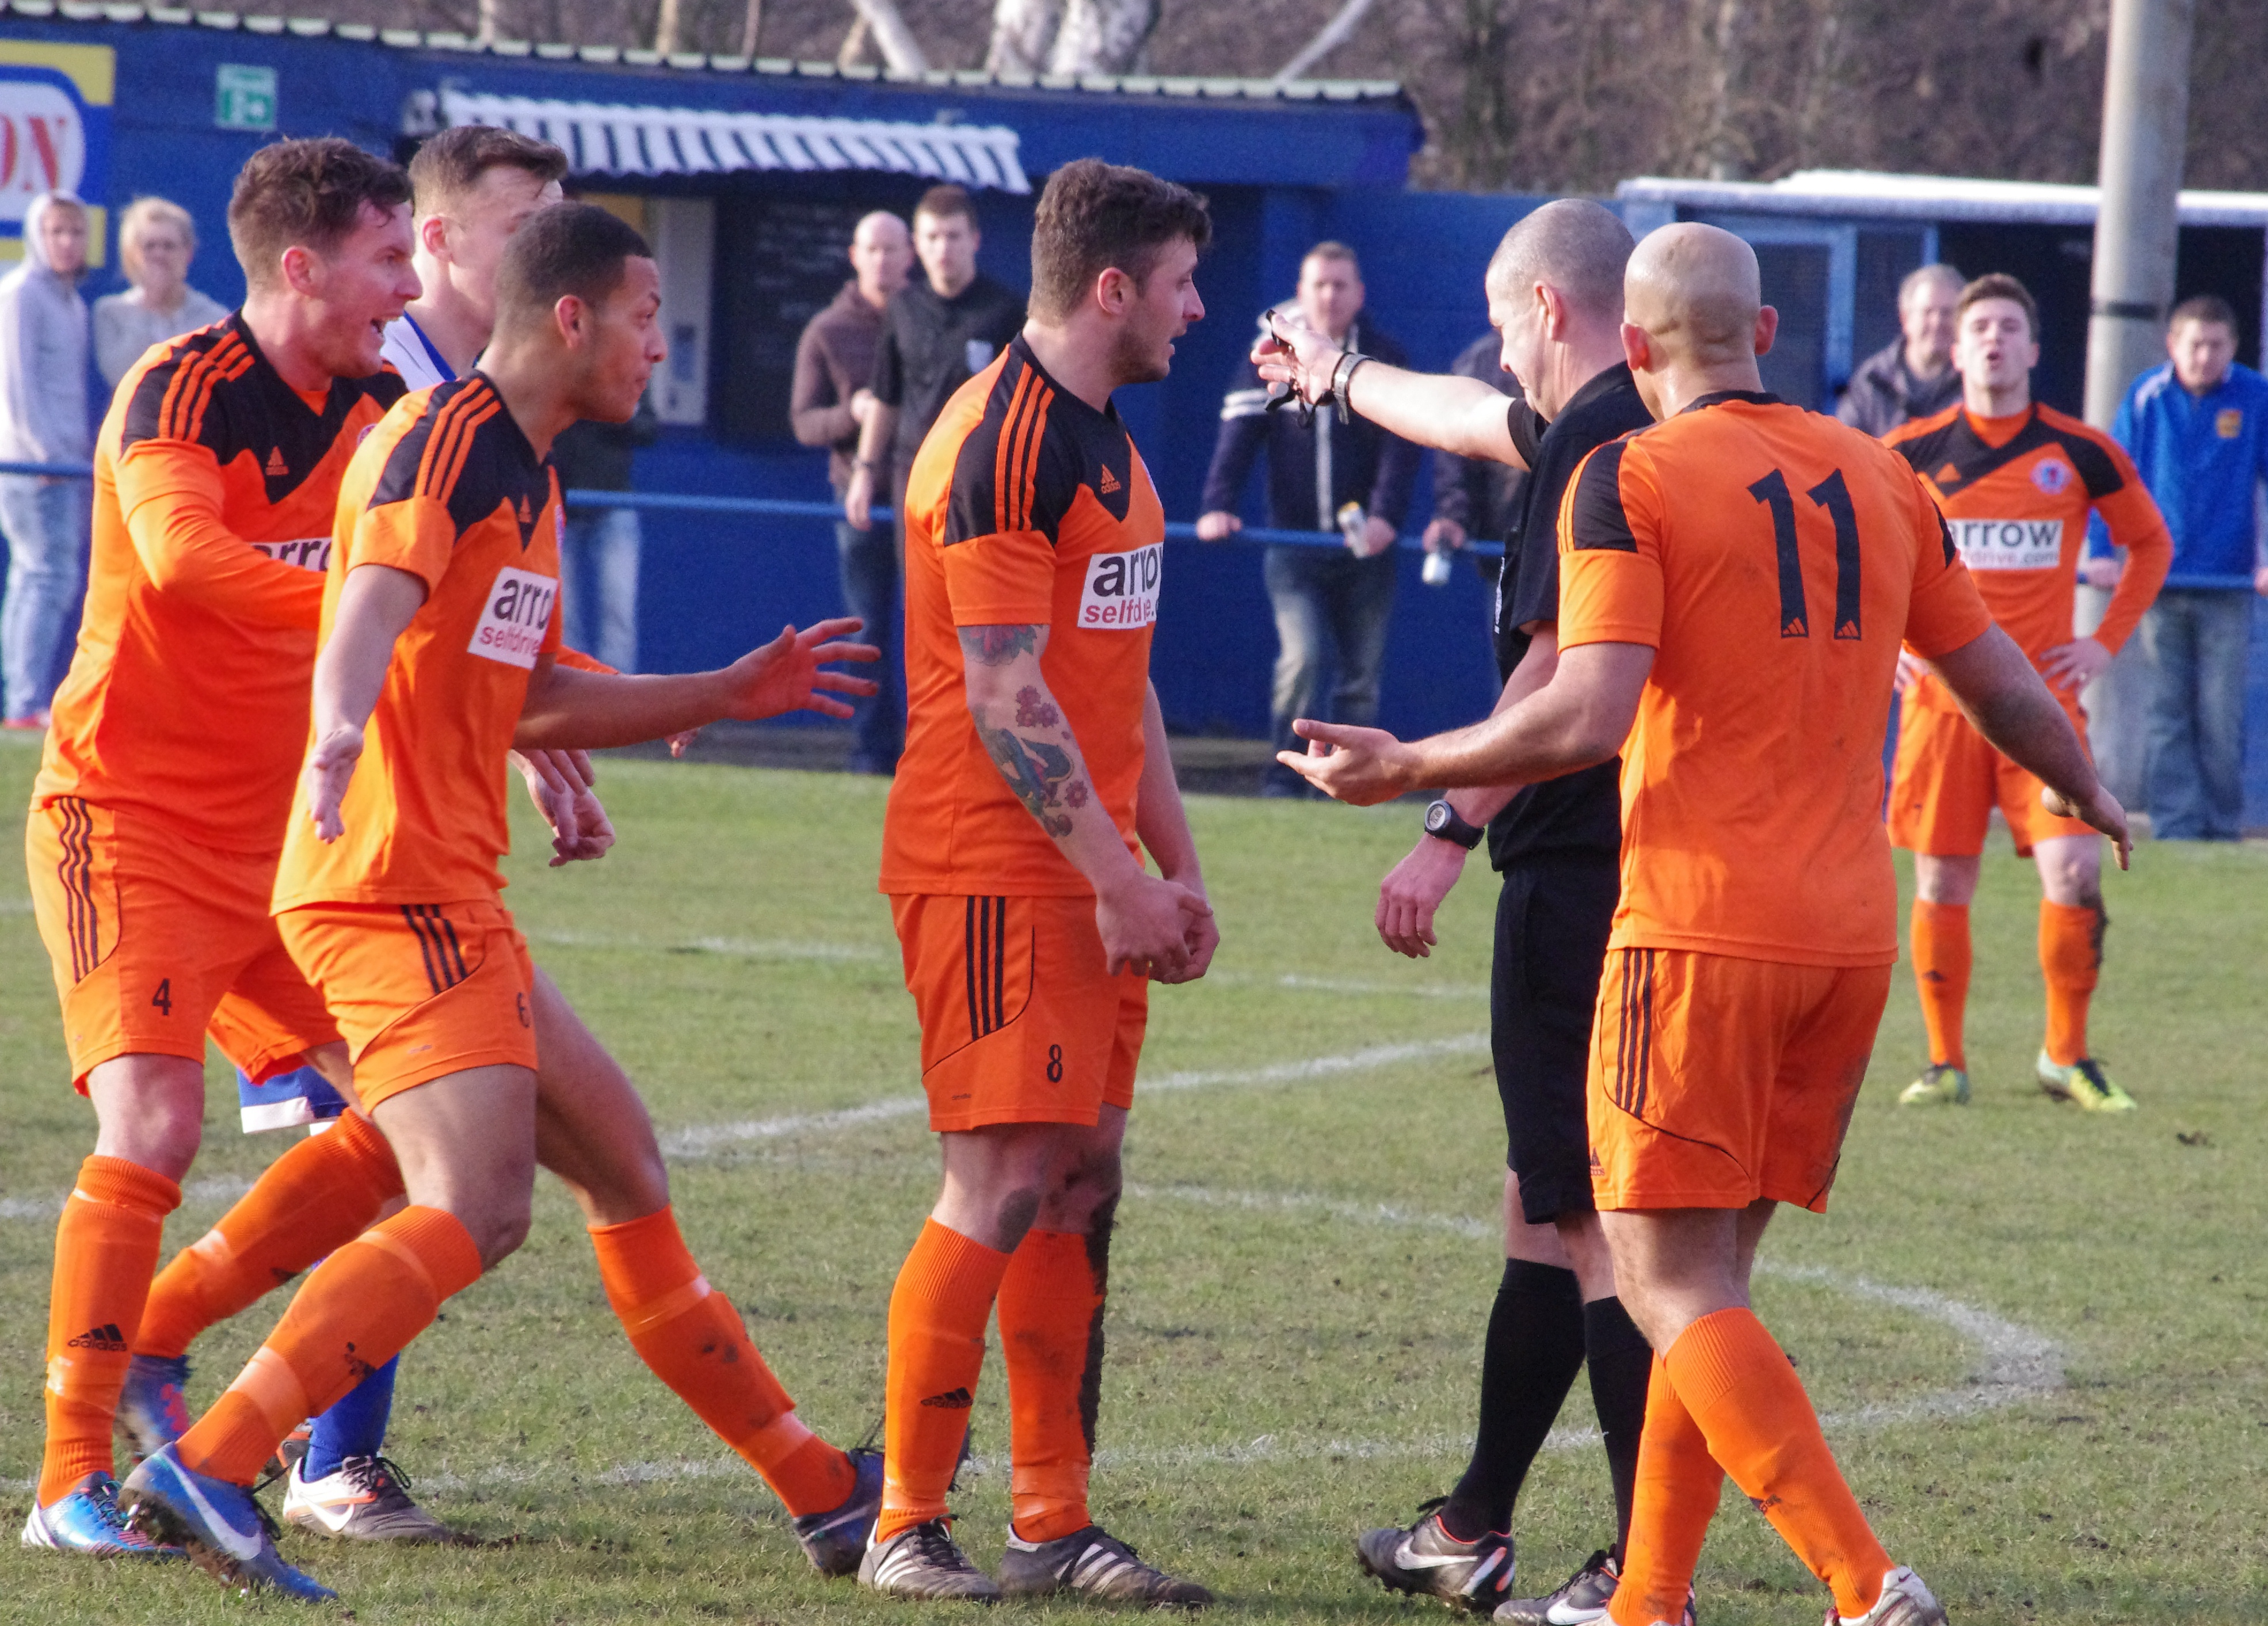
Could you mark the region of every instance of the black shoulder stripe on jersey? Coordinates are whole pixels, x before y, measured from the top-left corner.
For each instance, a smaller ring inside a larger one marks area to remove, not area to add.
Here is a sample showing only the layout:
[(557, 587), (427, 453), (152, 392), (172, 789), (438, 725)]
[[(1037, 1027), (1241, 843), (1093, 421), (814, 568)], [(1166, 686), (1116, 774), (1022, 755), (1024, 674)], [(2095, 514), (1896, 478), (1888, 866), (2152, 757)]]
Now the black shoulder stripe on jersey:
[(511, 508), (524, 551), (551, 492), (549, 465), (539, 460), (490, 381), (475, 373), (434, 388), (426, 413), (392, 450), (368, 505), (373, 508), (419, 494), (444, 503), (459, 537), (506, 504)]
[(179, 414), (168, 410), (169, 400), (178, 405), (180, 397), (194, 392), (203, 381), (197, 376), (210, 364), (214, 351), (232, 339), (226, 324), (217, 324), (175, 339), (166, 357), (141, 373), (129, 401), (122, 427), (122, 451), (143, 440), (173, 438), (178, 433), (173, 422)]
[(428, 400), (424, 412), (391, 449), (367, 505), (372, 509), (409, 499), (418, 491), (419, 476), (433, 437), (443, 418), (447, 403), (475, 382), (468, 377), (437, 386)]
[(988, 395), (983, 416), (957, 451), (942, 545), (950, 546), (978, 537), (1015, 531), (1037, 531), (1053, 545), (1078, 489), (1083, 460), (1065, 446), (1064, 414), (1056, 410), (1057, 388), (1014, 346)]
[[(1957, 414), (1944, 428), (1899, 444), (1894, 447), (1918, 471), (1928, 476), (1944, 497), (1949, 497), (2015, 461), (2052, 445), (2064, 451), (2077, 467), (2093, 499), (2117, 490), (2120, 482), (2114, 465), (2100, 447), (2080, 437), (2054, 429), (2036, 410), (2029, 422), (2007, 444), (1994, 448), (1975, 435), (1964, 414)], [(1939, 477), (1949, 464), (1959, 477), (1949, 482)], [(2102, 490), (2095, 489), (2098, 479), (2109, 482)]]
[(1629, 440), (1620, 439), (1601, 445), (1588, 456), (1578, 470), (1570, 517), (1571, 546), (1577, 550), (1599, 549), (1637, 552), (1637, 544), (1619, 490), (1619, 470)]
[(2051, 435), (2078, 471), (2091, 502), (2098, 502), (2121, 489), (2125, 483), (2113, 458), (2099, 443), (2085, 436), (2064, 430), (2051, 430)]

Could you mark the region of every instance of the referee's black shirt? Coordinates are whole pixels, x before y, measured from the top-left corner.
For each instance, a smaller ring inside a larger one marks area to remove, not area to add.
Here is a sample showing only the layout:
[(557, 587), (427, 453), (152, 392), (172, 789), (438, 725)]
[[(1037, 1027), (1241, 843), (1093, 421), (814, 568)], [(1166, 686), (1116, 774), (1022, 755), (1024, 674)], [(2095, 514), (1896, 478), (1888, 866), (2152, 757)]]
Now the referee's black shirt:
[[(1524, 398), (1513, 402), (1507, 414), (1511, 436), (1531, 468), (1511, 516), (1498, 591), (1495, 644), (1500, 678), (1509, 678), (1532, 642), (1521, 626), (1558, 620), (1559, 570), (1557, 529), (1563, 495), (1579, 464), (1593, 449), (1653, 423), (1627, 366), (1617, 363), (1585, 384), (1548, 424)], [(1617, 759), (1522, 789), (1488, 826), (1491, 861), (1500, 872), (1516, 862), (1546, 853), (1618, 855), (1621, 843)]]

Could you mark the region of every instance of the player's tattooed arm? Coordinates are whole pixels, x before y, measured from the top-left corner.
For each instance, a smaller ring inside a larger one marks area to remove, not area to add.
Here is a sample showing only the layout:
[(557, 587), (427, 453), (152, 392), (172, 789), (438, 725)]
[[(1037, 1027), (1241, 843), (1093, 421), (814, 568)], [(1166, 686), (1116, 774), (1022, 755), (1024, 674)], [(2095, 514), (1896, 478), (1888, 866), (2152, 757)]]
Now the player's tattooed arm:
[(1061, 842), (1072, 835), (1076, 815), (1092, 802), (1092, 787), (1077, 740), (1049, 689), (1039, 663), (1049, 630), (1042, 625), (964, 626), (957, 630), (964, 653), (970, 712), (985, 747), (1012, 793), (1050, 836)]
[(957, 629), (966, 660), (986, 666), (1006, 666), (1022, 655), (1035, 655), (1041, 629), (1035, 625), (985, 625)]
[(1070, 835), (1073, 820), (1061, 809), (1082, 806), (1088, 798), (1085, 779), (1075, 775), (1070, 754), (1061, 747), (1048, 740), (1026, 738), (1007, 728), (998, 728), (986, 737), (987, 748), (1012, 793), (1053, 838)]

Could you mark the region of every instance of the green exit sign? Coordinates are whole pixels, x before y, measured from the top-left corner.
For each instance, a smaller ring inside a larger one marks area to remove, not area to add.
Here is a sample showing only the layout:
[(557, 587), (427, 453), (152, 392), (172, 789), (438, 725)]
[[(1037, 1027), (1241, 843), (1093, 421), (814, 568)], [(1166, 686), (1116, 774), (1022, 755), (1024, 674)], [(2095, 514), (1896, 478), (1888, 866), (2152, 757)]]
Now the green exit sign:
[(276, 70), (267, 67), (223, 63), (217, 68), (215, 121), (218, 129), (266, 132), (276, 128), (277, 80)]

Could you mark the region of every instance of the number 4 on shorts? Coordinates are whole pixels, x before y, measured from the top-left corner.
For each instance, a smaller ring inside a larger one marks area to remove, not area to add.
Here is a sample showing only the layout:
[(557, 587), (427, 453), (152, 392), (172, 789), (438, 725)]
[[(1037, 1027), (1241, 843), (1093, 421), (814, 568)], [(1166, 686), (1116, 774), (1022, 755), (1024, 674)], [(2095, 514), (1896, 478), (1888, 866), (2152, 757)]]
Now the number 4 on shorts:
[(170, 988), (170, 977), (160, 980), (150, 1003), (152, 1007), (159, 1009), (161, 1013), (170, 1016), (173, 1001)]

